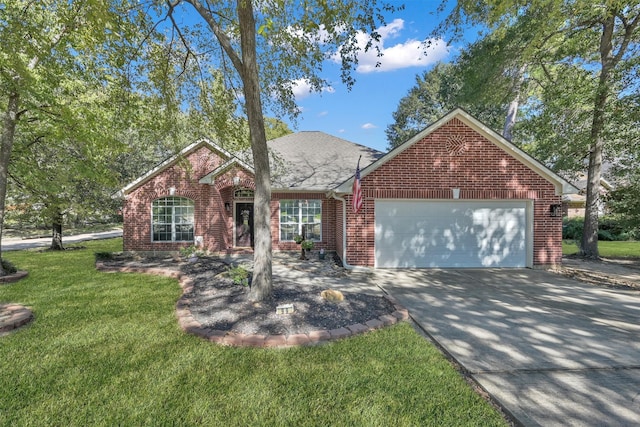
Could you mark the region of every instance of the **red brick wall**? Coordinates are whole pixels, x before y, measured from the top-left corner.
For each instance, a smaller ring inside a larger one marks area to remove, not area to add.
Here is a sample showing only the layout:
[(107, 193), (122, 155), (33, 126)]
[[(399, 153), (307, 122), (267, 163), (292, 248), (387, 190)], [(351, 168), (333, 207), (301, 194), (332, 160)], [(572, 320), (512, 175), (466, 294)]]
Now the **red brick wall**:
[[(356, 216), (347, 208), (347, 262), (352, 265), (375, 266), (375, 222), (374, 199), (452, 199), (452, 188), (460, 188), (460, 199), (506, 199), (533, 200), (533, 265), (547, 265), (560, 263), (562, 255), (561, 248), (562, 218), (549, 216), (550, 204), (561, 204), (561, 196), (557, 196), (553, 185), (528, 167), (457, 119), (453, 119), (363, 178), (362, 183), (364, 202), (362, 210)], [(348, 196), (349, 204), (352, 196)]]
[(123, 208), (124, 223), (123, 236), (125, 251), (175, 251), (194, 242), (152, 242), (151, 229), (151, 205), (155, 199), (170, 196), (171, 187), (175, 189), (174, 196), (185, 197), (194, 201), (195, 236), (203, 236), (204, 246), (211, 251), (222, 250), (228, 243), (228, 234), (225, 228), (231, 214), (226, 212), (220, 192), (210, 185), (199, 184), (198, 180), (219, 165), (222, 159), (206, 147), (201, 147), (167, 168), (159, 174), (136, 188), (126, 196)]
[[(233, 177), (240, 177), (239, 188), (255, 189), (254, 177), (240, 168), (232, 168), (215, 179), (213, 185), (199, 184), (198, 180), (225, 161), (207, 147), (201, 147), (139, 186), (126, 196), (123, 208), (124, 222), (123, 238), (125, 251), (175, 251), (194, 242), (152, 242), (151, 229), (151, 205), (155, 199), (170, 196), (170, 187), (175, 188), (174, 195), (188, 198), (194, 201), (195, 236), (203, 236), (203, 244), (206, 249), (213, 252), (225, 251), (233, 248), (233, 232), (234, 222), (233, 213), (234, 191)], [(327, 199), (324, 193), (273, 193), (271, 205), (271, 225), (273, 248), (277, 250), (299, 250), (299, 246), (292, 242), (279, 242), (279, 199), (322, 199), (322, 242), (316, 242), (314, 249), (336, 250), (335, 232), (336, 226), (336, 200)], [(229, 203), (230, 211), (225, 210), (225, 203)], [(237, 199), (239, 203), (251, 199)]]

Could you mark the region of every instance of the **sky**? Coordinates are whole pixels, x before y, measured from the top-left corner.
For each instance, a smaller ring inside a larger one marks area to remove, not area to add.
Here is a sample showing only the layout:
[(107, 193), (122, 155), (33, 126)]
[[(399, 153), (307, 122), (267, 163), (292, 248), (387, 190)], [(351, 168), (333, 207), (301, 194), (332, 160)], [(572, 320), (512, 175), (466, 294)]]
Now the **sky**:
[[(297, 104), (301, 112), (296, 122), (285, 120), (293, 131), (321, 131), (384, 152), (389, 151), (385, 129), (394, 122), (392, 114), (397, 108), (400, 101), (416, 83), (416, 77), (428, 70), (438, 61), (451, 61), (462, 46), (462, 42), (450, 45), (444, 40), (432, 40), (432, 46), (424, 56), (422, 43), (445, 17), (444, 13), (435, 13), (440, 0), (406, 0), (404, 10), (385, 15), (386, 25), (377, 30), (382, 36), (380, 44), (383, 56), (377, 57), (375, 51), (360, 54), (358, 68), (352, 74), (356, 81), (350, 92), (340, 80), (337, 67), (325, 67), (332, 73), (325, 76), (331, 83), (322, 93), (309, 93), (308, 89), (301, 81), (294, 89)], [(381, 67), (375, 67), (376, 62), (381, 62)]]

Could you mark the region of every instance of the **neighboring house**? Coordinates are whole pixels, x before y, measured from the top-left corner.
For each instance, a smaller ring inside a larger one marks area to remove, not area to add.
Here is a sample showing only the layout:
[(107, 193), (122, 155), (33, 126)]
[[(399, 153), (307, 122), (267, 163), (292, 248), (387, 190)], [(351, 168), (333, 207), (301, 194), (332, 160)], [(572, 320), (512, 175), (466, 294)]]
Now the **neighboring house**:
[[(578, 193), (572, 194), (566, 194), (563, 198), (563, 216), (571, 218), (585, 216), (587, 177), (587, 173), (580, 175), (574, 185), (578, 189)], [(602, 215), (606, 213), (606, 205), (603, 199), (613, 188), (612, 184), (604, 178), (600, 178), (600, 192), (601, 198), (599, 201), (598, 214)], [(603, 165), (603, 173), (610, 168)]]
[[(561, 263), (561, 236), (562, 221), (560, 208), (563, 194), (578, 191), (573, 186), (462, 110), (456, 109), (402, 145), (386, 154), (319, 132), (302, 132), (285, 136), (268, 142), (272, 157), (271, 229), (274, 250), (299, 250), (293, 239), (306, 228), (307, 236), (315, 241), (315, 247), (337, 252), (345, 266), (388, 268), (453, 267), (537, 267)], [(252, 245), (254, 172), (251, 164), (205, 140), (192, 145), (124, 188), (124, 251), (172, 251), (195, 243), (212, 252), (231, 252), (250, 249)], [(359, 212), (354, 213), (351, 204), (355, 167), (360, 157), (363, 205)]]

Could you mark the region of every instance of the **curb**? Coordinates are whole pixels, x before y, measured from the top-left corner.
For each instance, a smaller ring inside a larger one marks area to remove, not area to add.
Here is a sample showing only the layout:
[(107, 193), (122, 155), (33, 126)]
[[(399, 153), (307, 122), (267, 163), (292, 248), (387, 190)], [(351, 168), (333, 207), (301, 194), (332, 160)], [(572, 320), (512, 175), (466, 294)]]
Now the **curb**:
[(3, 276), (0, 276), (0, 285), (14, 283), (28, 276), (28, 272), (26, 271), (18, 271), (15, 273)]
[(190, 300), (184, 296), (193, 290), (193, 281), (178, 271), (160, 268), (130, 267), (119, 267), (105, 266), (102, 261), (97, 261), (96, 270), (107, 273), (114, 272), (153, 274), (166, 277), (177, 278), (182, 289), (183, 294), (176, 304), (176, 314), (179, 326), (184, 332), (198, 336), (210, 342), (226, 346), (265, 348), (285, 348), (316, 345), (350, 337), (386, 327), (409, 319), (409, 311), (394, 298), (388, 295), (383, 295), (394, 307), (394, 312), (368, 320), (363, 324), (359, 323), (332, 330), (317, 330), (306, 333), (286, 335), (248, 335), (203, 327), (203, 325), (194, 318), (189, 308)]

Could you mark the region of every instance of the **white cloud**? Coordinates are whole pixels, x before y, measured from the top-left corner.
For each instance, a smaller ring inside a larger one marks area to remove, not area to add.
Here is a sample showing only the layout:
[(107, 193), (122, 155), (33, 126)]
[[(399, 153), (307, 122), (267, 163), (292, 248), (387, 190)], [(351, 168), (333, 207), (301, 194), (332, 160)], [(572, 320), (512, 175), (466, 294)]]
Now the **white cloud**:
[(361, 128), (366, 130), (373, 129), (377, 128), (377, 126), (371, 123), (366, 123), (362, 125)]
[(346, 132), (346, 130), (344, 129), (340, 129), (339, 128), (338, 133), (342, 133), (341, 134)]
[[(409, 39), (389, 47), (385, 47), (385, 42), (399, 37), (404, 26), (404, 20), (397, 18), (391, 23), (377, 29), (381, 39), (365, 52), (365, 47), (369, 39), (368, 34), (360, 33), (357, 37), (358, 45), (360, 49), (356, 71), (360, 73), (385, 72), (405, 68), (418, 66), (423, 67), (441, 60), (449, 55), (449, 47), (442, 39), (431, 39), (423, 41), (415, 39)], [(333, 60), (338, 63), (339, 58), (334, 55)], [(383, 55), (378, 57), (378, 49)]]
[(328, 115), (330, 113), (327, 111), (323, 111), (321, 112), (316, 116), (320, 117), (323, 117)]
[[(300, 100), (307, 97), (312, 93), (311, 86), (309, 81), (305, 79), (298, 79), (290, 82), (292, 90), (296, 100)], [(326, 86), (321, 89), (321, 92), (332, 93), (336, 92), (334, 88), (330, 86)]]

